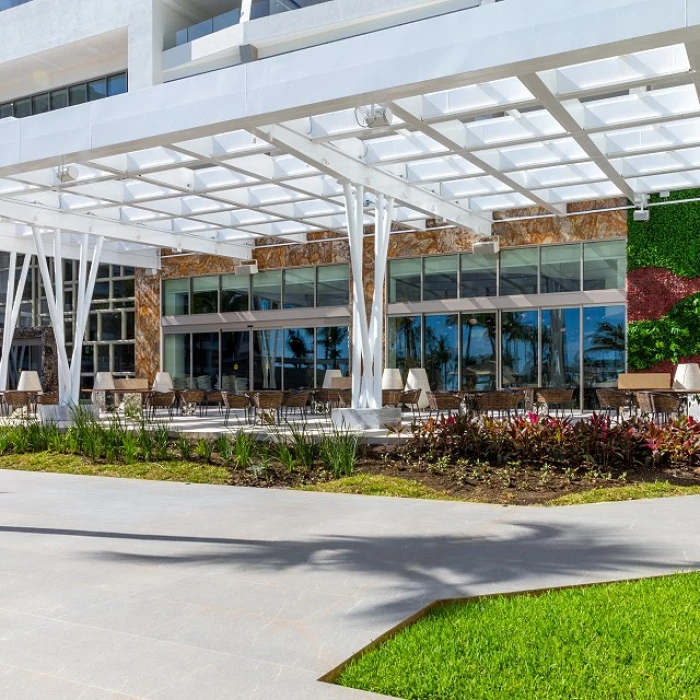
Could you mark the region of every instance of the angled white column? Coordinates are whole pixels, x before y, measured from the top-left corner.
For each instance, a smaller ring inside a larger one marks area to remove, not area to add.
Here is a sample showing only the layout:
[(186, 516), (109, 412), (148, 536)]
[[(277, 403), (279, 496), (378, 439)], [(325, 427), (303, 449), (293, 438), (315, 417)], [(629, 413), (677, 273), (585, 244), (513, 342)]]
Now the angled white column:
[(65, 331), (65, 309), (63, 301), (63, 268), (61, 230), (54, 231), (54, 281), (51, 280), (43, 238), (36, 228), (33, 229), (38, 262), (46, 297), (48, 309), (56, 340), (58, 361), (58, 373), (59, 405), (64, 406), (78, 405), (79, 401), (80, 381), (80, 364), (85, 326), (87, 322), (103, 243), (103, 237), (97, 237), (93, 253), (89, 277), (86, 279), (89, 238), (86, 234), (81, 243), (80, 269), (78, 283), (78, 304), (73, 352), (70, 362), (67, 354)]
[(17, 263), (17, 253), (13, 251), (10, 255), (10, 263), (8, 275), (5, 312), (4, 317), (2, 348), (0, 359), (0, 390), (6, 390), (8, 377), (10, 353), (15, 330), (20, 311), (25, 286), (31, 259), (31, 255), (25, 255), (23, 262), (19, 281), (15, 290), (15, 282)]
[(394, 202), (392, 198), (386, 198), (380, 194), (375, 205), (375, 228), (374, 245), (375, 261), (373, 303), (371, 313), (369, 334), (372, 345), (373, 383), (368, 389), (370, 393), (370, 406), (374, 408), (382, 408), (382, 379), (384, 364), (383, 340), (384, 336), (384, 307), (385, 285), (389, 240), (394, 213)]
[(394, 209), (394, 199), (379, 195), (375, 203), (374, 268), (374, 288), (369, 325), (364, 295), (363, 232), (364, 216), (364, 187), (344, 184), (348, 225), (348, 232), (352, 273), (352, 362), (351, 366), (352, 386), (352, 409), (382, 409), (382, 390), (384, 315), (384, 292), (389, 239)]

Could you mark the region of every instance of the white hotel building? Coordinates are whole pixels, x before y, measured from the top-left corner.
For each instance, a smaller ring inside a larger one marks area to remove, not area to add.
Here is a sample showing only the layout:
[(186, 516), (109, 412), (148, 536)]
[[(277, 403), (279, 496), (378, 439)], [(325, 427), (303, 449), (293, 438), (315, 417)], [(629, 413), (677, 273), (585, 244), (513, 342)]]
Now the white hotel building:
[(4, 270), (0, 285), (4, 328), (3, 363), (11, 386), (21, 368), (57, 366), (56, 388), (65, 404), (99, 371), (150, 378), (166, 369), (180, 386), (206, 377), (213, 388), (319, 387), (328, 368), (352, 375), (354, 407), (376, 407), (383, 369), (425, 367), (433, 389), (572, 386), (585, 406), (625, 368), (627, 212), (645, 208), (648, 196), (700, 186), (700, 0), (591, 0), (585, 3), (531, 0), (0, 0), (0, 247)]

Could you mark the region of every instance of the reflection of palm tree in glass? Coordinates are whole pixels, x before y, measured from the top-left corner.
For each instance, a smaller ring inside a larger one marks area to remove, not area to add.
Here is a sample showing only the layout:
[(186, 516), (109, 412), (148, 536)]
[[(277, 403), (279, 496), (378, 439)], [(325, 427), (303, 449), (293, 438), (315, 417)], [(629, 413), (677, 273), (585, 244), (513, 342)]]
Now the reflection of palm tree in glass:
[[(402, 359), (403, 361), (403, 369), (410, 369), (420, 366), (420, 343), (421, 321), (420, 317), (402, 317), (397, 320), (397, 325), (396, 329), (397, 341), (401, 338), (404, 352), (404, 357), (400, 359), (399, 352), (399, 347), (397, 347), (397, 366)], [(396, 346), (401, 346), (398, 342)]]
[[(537, 324), (528, 323), (525, 319), (525, 314), (515, 312), (513, 313), (503, 313), (502, 318), (503, 358), (504, 374), (506, 367), (511, 368), (521, 379), (528, 383), (536, 381), (537, 369), (536, 364), (538, 339)], [(520, 344), (529, 344), (531, 348), (531, 356), (533, 360), (528, 367), (527, 357), (518, 352)]]
[(449, 387), (450, 381), (448, 377), (450, 365), (453, 367), (456, 354), (453, 348), (444, 334), (436, 338), (432, 328), (426, 326), (426, 352), (428, 368), (431, 374), (437, 373), (440, 376), (441, 384), (440, 388), (445, 389)]
[[(466, 331), (466, 338), (464, 342), (463, 361), (463, 380), (465, 388), (470, 389), (480, 388), (485, 389), (495, 389), (496, 363), (496, 314), (476, 314), (468, 317), (463, 317), (463, 327)], [(482, 352), (473, 352), (473, 336), (476, 330), (478, 332), (477, 341)], [(485, 352), (482, 344), (483, 340), (487, 340), (490, 347), (490, 351)]]
[(295, 359), (304, 359), (309, 351), (304, 340), (297, 330), (289, 330), (287, 343), (292, 354)]
[(591, 350), (612, 352), (617, 353), (624, 353), (626, 345), (625, 336), (625, 332), (623, 324), (613, 324), (604, 321), (600, 323), (592, 337)]
[(339, 369), (339, 361), (346, 359), (346, 355), (342, 350), (343, 343), (346, 342), (348, 332), (346, 327), (325, 327), (318, 330), (319, 339), (324, 351), (324, 355), (323, 359), (327, 361), (327, 369)]

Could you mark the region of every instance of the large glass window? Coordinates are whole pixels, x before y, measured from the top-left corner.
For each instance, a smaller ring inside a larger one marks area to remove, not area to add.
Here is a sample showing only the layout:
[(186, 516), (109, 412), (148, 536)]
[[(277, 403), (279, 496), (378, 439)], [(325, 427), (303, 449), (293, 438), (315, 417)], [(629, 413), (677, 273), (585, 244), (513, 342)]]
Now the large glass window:
[(182, 279), (177, 279), (165, 280), (163, 283), (163, 312), (165, 316), (176, 315), (186, 315), (190, 313), (189, 295), (190, 289), (190, 280), (186, 278)]
[(174, 387), (183, 389), (188, 387), (191, 363), (190, 342), (191, 336), (188, 334), (173, 334), (164, 336), (163, 349), (163, 363), (164, 371), (169, 373), (173, 381)]
[(389, 261), (389, 284), (388, 303), (409, 302), (421, 302), (421, 258), (407, 259), (393, 260)]
[(221, 332), (221, 364), (222, 368), (221, 389), (237, 393), (245, 392), (249, 387), (250, 337), (250, 332), (246, 330), (235, 332)]
[(326, 370), (340, 370), (345, 377), (349, 372), (349, 328), (345, 326), (318, 327), (316, 331), (317, 386), (322, 386)]
[(281, 288), (282, 274), (280, 270), (267, 270), (259, 273), (253, 276), (253, 306), (254, 310), (271, 310), (280, 309), (281, 305)]
[(314, 328), (294, 328), (284, 330), (283, 354), (284, 372), (284, 389), (314, 388)]
[(219, 387), (219, 332), (215, 333), (198, 333), (192, 334), (192, 372), (196, 388), (212, 391)]
[(581, 344), (580, 321), (580, 308), (570, 308), (568, 309), (547, 309), (542, 311), (542, 386), (560, 388), (578, 388), (580, 384), (580, 350)]
[(458, 293), (458, 271), (459, 255), (428, 257), (424, 258), (423, 300), (457, 299)]
[(424, 335), (425, 341), (425, 354), (424, 363), (432, 389), (437, 390), (455, 391), (459, 388), (458, 383), (458, 361), (459, 357), (458, 348), (458, 315), (430, 315), (425, 317)]
[(192, 314), (210, 314), (218, 312), (218, 294), (219, 276), (208, 276), (206, 277), (195, 277), (192, 281)]
[(388, 318), (387, 333), (387, 367), (400, 369), (404, 372), (412, 368), (421, 367), (421, 355), (422, 339), (421, 316), (392, 317)]
[(509, 295), (536, 294), (538, 290), (538, 247), (509, 249), (501, 252), (500, 287), (500, 295)]
[(603, 241), (601, 242), (584, 243), (584, 290), (625, 289), (626, 273), (626, 241)]
[(461, 282), (460, 297), (467, 298), (489, 296), (495, 296), (497, 292), (497, 265), (498, 255), (465, 254), (461, 256)]
[(314, 307), (315, 303), (315, 268), (309, 267), (307, 268), (292, 268), (284, 271), (284, 308)]
[(254, 389), (282, 390), (282, 363), (281, 359), (283, 336), (283, 331), (278, 329), (272, 330), (259, 330), (254, 332), (254, 355), (253, 359), (254, 381)]
[(616, 387), (618, 375), (625, 371), (626, 357), (626, 318), (625, 307), (621, 305), (584, 308), (583, 341), (584, 376), (584, 408), (591, 408), (595, 406), (595, 390), (599, 388)]
[(537, 386), (538, 382), (538, 311), (513, 311), (502, 313), (501, 327), (501, 349), (502, 355), (501, 378), (503, 387), (515, 386), (519, 387), (532, 386)]
[(540, 293), (576, 292), (581, 290), (581, 244), (566, 245), (545, 246), (541, 248)]
[(249, 294), (250, 276), (230, 274), (221, 277), (221, 312), (240, 312), (249, 310)]
[(464, 389), (481, 391), (497, 389), (497, 317), (495, 313), (485, 314), (462, 314), (461, 319), (462, 345), (462, 381)]
[(317, 306), (345, 306), (349, 305), (349, 265), (335, 265), (331, 266), (317, 267)]

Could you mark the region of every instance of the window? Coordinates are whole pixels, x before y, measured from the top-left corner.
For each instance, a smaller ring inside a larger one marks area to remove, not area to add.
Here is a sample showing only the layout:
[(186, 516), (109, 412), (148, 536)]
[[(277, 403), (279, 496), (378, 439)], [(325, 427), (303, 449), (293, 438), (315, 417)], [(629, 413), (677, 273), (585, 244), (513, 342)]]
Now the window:
[(189, 279), (179, 279), (167, 280), (163, 282), (163, 312), (165, 316), (174, 315), (185, 315), (189, 314)]
[(497, 386), (497, 366), (496, 362), (497, 332), (496, 313), (487, 313), (485, 314), (462, 314), (461, 320), (462, 338), (462, 382), (464, 390), (495, 390)]
[(59, 88), (49, 92), (43, 92), (0, 105), (0, 119), (13, 116), (18, 118), (22, 118), (92, 101), (115, 95), (126, 93), (128, 89), (128, 75), (126, 71), (116, 74)]
[(288, 269), (284, 271), (284, 308), (314, 307), (315, 303), (315, 268), (310, 267), (306, 268), (300, 268)]
[(340, 370), (344, 376), (347, 376), (349, 368), (349, 328), (346, 325), (316, 328), (316, 351), (317, 373), (316, 386), (322, 387), (326, 370)]
[(284, 385), (284, 390), (306, 388), (313, 388), (314, 384), (314, 328), (291, 328), (284, 331), (283, 349)]
[(515, 386), (520, 387), (537, 386), (538, 382), (538, 311), (523, 311), (503, 312), (501, 324), (501, 347), (502, 357), (501, 378), (503, 387)]
[(580, 308), (569, 308), (567, 309), (546, 309), (542, 311), (542, 385), (546, 387), (567, 388), (578, 388), (580, 383), (580, 347), (581, 343), (580, 324)]
[(388, 318), (387, 335), (387, 367), (400, 369), (405, 372), (409, 369), (421, 367), (422, 327), (421, 316), (392, 317)]
[(389, 288), (388, 299), (389, 303), (412, 302), (417, 302), (421, 301), (421, 258), (407, 259), (393, 260), (389, 261)]
[(511, 295), (536, 294), (538, 290), (538, 247), (505, 250), (501, 254), (500, 287), (500, 295)]
[(187, 388), (191, 374), (191, 336), (188, 334), (174, 334), (172, 335), (165, 335), (163, 345), (163, 368), (172, 376), (174, 387), (182, 389)]
[(497, 265), (498, 255), (465, 254), (461, 256), (461, 285), (460, 294), (461, 298), (484, 297), (497, 295)]
[(604, 241), (600, 242), (584, 243), (584, 290), (624, 289), (626, 278), (626, 241)]
[(334, 265), (332, 266), (317, 267), (317, 306), (346, 306), (350, 304), (349, 295), (349, 265)]
[(250, 276), (230, 274), (221, 277), (221, 312), (240, 312), (249, 310), (249, 296)]
[(192, 279), (192, 314), (212, 314), (218, 312), (218, 296), (219, 276), (208, 276), (206, 277), (197, 277)]
[(458, 293), (458, 267), (459, 255), (431, 257), (424, 258), (423, 300), (457, 299)]
[(626, 316), (625, 307), (621, 305), (592, 307), (584, 308), (583, 339), (584, 390), (585, 397), (584, 404), (586, 408), (595, 406), (595, 389), (603, 387), (616, 387), (618, 374), (625, 371), (626, 357)]
[(579, 243), (570, 245), (564, 245), (546, 246), (541, 248), (540, 293), (546, 293), (571, 292), (580, 291), (581, 287), (581, 247)]
[(427, 372), (431, 388), (437, 390), (457, 391), (458, 387), (458, 362), (459, 358), (458, 343), (458, 315), (430, 315), (425, 317), (424, 331), (425, 349), (424, 366)]
[(279, 309), (281, 305), (281, 286), (282, 274), (280, 270), (267, 270), (259, 273), (253, 276), (253, 306), (254, 310), (270, 310)]

